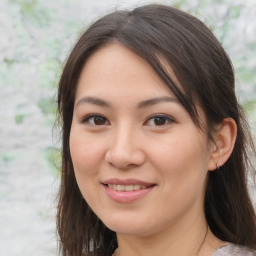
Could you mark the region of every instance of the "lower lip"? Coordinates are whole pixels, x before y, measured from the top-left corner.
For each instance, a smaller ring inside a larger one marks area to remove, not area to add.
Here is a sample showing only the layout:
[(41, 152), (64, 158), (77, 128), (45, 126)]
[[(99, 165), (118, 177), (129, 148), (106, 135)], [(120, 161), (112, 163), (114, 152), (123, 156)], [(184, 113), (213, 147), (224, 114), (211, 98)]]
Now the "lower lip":
[(145, 189), (142, 189), (134, 191), (117, 191), (112, 189), (105, 185), (104, 186), (105, 190), (108, 196), (113, 200), (119, 203), (130, 203), (142, 198), (146, 196), (155, 186), (152, 186)]

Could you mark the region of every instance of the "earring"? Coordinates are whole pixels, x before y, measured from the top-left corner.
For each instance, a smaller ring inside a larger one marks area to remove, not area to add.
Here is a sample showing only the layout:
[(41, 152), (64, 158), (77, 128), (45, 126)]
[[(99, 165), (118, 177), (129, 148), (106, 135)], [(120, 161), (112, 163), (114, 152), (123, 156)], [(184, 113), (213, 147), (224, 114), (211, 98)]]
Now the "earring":
[(219, 170), (220, 166), (219, 167), (219, 163), (216, 163), (216, 170)]

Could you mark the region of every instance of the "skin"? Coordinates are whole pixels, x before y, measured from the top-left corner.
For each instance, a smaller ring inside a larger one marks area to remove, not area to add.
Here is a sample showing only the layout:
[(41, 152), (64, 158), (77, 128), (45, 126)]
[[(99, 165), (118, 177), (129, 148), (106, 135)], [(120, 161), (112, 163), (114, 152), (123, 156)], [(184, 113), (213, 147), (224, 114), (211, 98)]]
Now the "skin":
[[(223, 151), (217, 153), (216, 145), (210, 142), (205, 134), (197, 128), (186, 111), (146, 61), (119, 43), (112, 43), (97, 50), (87, 61), (81, 73), (76, 93), (73, 119), (70, 135), (70, 150), (78, 185), (85, 199), (92, 209), (105, 225), (117, 233), (120, 256), (131, 255), (174, 255), (205, 255), (211, 255), (214, 250), (224, 244), (211, 233), (205, 220), (203, 204), (208, 172), (215, 169)], [(121, 203), (115, 201), (107, 195), (103, 182), (111, 178), (126, 179), (135, 179), (154, 184), (153, 189), (140, 199), (131, 202)], [(198, 106), (199, 117), (205, 122), (205, 118), (203, 110)], [(157, 102), (144, 102), (156, 98), (163, 98)], [(217, 137), (222, 138), (222, 134)]]

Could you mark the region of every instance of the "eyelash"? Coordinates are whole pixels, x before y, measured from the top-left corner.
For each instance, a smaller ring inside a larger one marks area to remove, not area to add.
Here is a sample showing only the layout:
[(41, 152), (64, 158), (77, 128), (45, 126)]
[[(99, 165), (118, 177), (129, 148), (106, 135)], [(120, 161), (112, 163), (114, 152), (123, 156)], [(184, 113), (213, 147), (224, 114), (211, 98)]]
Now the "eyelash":
[(156, 125), (151, 125), (153, 126), (157, 126), (161, 127), (162, 126), (166, 126), (167, 124), (174, 123), (174, 119), (171, 117), (167, 115), (163, 114), (156, 114), (148, 118), (144, 124), (150, 123), (148, 122), (150, 121), (159, 118), (163, 118), (164, 124), (158, 125), (154, 124)]
[[(109, 126), (109, 122), (104, 116), (97, 114), (90, 114), (86, 116), (82, 119), (81, 123), (89, 123), (90, 125), (97, 126), (101, 126), (106, 124), (103, 124), (99, 125), (95, 124), (95, 118), (103, 118), (101, 119), (105, 121), (106, 122), (107, 120)], [(90, 120), (93, 120), (94, 118), (94, 124), (90, 123)]]
[[(167, 124), (174, 123), (174, 119), (171, 117), (167, 115), (163, 114), (155, 114), (147, 119), (143, 124), (143, 125), (152, 126), (157, 126), (161, 127), (162, 126), (166, 126)], [(87, 123), (94, 126), (99, 126), (108, 125), (111, 123), (105, 117), (99, 114), (89, 114), (82, 119), (81, 123)], [(97, 121), (104, 121), (104, 123), (100, 124), (96, 124), (95, 122), (97, 117), (102, 119)], [(160, 125), (157, 125), (155, 122), (157, 118), (161, 118), (161, 119), (157, 121), (164, 121), (164, 123), (160, 123)], [(154, 125), (150, 125), (149, 123), (152, 119), (154, 121)], [(92, 120), (93, 120), (93, 123), (89, 122)], [(106, 123), (107, 121), (107, 125)]]

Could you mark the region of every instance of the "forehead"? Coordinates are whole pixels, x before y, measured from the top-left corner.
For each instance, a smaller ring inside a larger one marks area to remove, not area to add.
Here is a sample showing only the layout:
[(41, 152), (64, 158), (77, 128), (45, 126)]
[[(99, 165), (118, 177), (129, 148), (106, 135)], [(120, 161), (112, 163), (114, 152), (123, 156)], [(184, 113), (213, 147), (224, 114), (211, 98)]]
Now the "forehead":
[[(174, 96), (171, 91), (154, 70), (148, 62), (123, 45), (117, 42), (112, 43), (102, 47), (96, 51), (89, 57), (84, 66), (80, 75), (76, 96), (81, 94), (92, 93), (99, 95), (107, 92), (113, 94), (123, 94), (127, 96), (131, 93), (143, 96), (155, 94), (155, 96), (170, 95)], [(171, 77), (175, 80), (175, 76), (171, 73)]]

